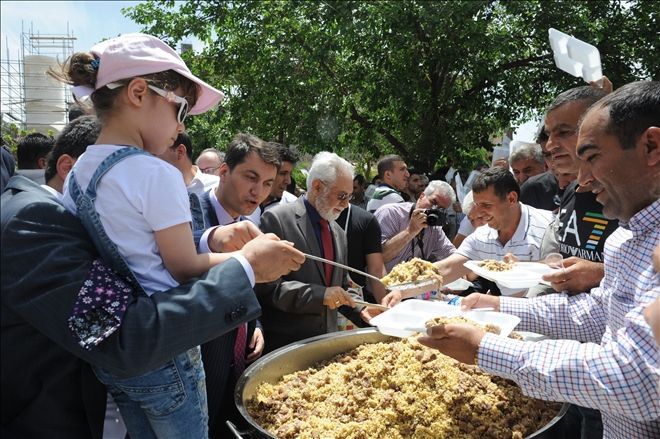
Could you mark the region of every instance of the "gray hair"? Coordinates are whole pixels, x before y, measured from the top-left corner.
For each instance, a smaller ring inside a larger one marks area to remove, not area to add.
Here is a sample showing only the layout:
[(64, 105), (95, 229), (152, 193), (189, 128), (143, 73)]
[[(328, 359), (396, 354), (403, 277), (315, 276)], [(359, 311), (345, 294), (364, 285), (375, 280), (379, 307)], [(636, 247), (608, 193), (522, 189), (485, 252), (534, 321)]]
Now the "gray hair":
[(306, 182), (308, 190), (310, 190), (314, 180), (320, 180), (327, 184), (331, 184), (335, 182), (339, 173), (344, 174), (352, 179), (354, 174), (354, 166), (344, 159), (332, 152), (322, 151), (315, 155), (307, 176)]
[(469, 215), (470, 211), (473, 209), (474, 205), (473, 192), (469, 191), (467, 195), (464, 198), (463, 202), (461, 206), (462, 211), (465, 215)]
[(565, 91), (559, 94), (550, 105), (546, 111), (546, 114), (566, 104), (578, 101), (583, 101), (588, 109), (589, 107), (602, 98), (607, 94), (604, 90), (589, 86), (580, 86)]
[(437, 193), (441, 194), (441, 195), (450, 199), (453, 204), (456, 200), (456, 195), (453, 189), (450, 184), (444, 181), (438, 180), (434, 180), (429, 182), (428, 186), (425, 188), (424, 193), (425, 197), (429, 198), (430, 197)]
[(515, 150), (510, 156), (509, 161), (512, 164), (520, 160), (532, 159), (539, 163), (539, 164), (544, 165), (543, 154), (540, 145), (536, 144), (532, 144), (528, 143)]

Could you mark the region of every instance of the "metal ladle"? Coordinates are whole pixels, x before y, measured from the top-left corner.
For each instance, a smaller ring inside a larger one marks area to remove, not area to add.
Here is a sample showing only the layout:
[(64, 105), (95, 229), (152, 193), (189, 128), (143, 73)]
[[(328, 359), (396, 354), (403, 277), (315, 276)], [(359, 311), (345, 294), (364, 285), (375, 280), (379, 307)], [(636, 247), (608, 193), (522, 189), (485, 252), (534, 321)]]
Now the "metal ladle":
[(361, 271), (346, 265), (322, 258), (314, 255), (304, 254), (306, 258), (324, 263), (327, 263), (361, 275), (367, 278), (377, 281), (383, 285), (386, 290), (391, 291), (397, 291), (410, 289), (431, 287), (435, 286), (437, 282), (431, 279), (422, 279), (422, 280), (405, 283), (386, 286), (381, 279), (368, 273)]

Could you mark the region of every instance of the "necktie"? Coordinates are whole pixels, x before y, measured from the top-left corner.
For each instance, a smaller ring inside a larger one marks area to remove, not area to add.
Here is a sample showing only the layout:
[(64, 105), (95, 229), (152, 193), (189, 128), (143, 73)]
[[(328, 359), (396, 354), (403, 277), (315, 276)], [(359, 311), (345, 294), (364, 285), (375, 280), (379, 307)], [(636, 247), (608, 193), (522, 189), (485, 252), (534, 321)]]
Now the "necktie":
[(237, 379), (241, 374), (245, 368), (245, 360), (247, 337), (247, 323), (242, 323), (236, 330), (236, 338), (233, 351), (234, 357), (234, 374)]
[[(245, 368), (245, 362), (247, 338), (247, 323), (241, 323), (236, 329), (236, 337), (233, 349), (234, 365), (234, 374), (236, 379), (238, 379)], [(234, 220), (227, 224), (233, 224), (242, 220), (241, 216), (236, 220)]]
[[(324, 255), (322, 256), (326, 259), (334, 261), (334, 250), (333, 246), (332, 237), (328, 221), (324, 219), (320, 219), (320, 229), (321, 241)], [(329, 264), (324, 264), (326, 283), (327, 286), (330, 286), (332, 277), (333, 270), (333, 266)]]

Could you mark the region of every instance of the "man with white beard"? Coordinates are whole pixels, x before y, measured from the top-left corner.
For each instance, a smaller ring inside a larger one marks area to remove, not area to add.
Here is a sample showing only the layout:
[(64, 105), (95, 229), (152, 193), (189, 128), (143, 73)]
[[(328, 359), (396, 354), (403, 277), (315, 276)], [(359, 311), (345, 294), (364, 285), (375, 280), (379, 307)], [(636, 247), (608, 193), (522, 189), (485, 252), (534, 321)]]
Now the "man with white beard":
[[(307, 259), (299, 270), (272, 283), (257, 285), (256, 291), (263, 311), (261, 322), (268, 337), (264, 351), (268, 352), (290, 343), (310, 337), (337, 331), (337, 310), (360, 327), (372, 316), (362, 306), (356, 307), (354, 300), (358, 295), (348, 291), (348, 276), (346, 271), (338, 267)], [(273, 233), (284, 240), (292, 242), (297, 250), (346, 265), (347, 247), (346, 234), (334, 221), (348, 205), (353, 189), (353, 166), (335, 153), (321, 152), (314, 157), (307, 179), (307, 194), (301, 197), (294, 203), (279, 205), (265, 212), (261, 218), (261, 228), (264, 233)]]

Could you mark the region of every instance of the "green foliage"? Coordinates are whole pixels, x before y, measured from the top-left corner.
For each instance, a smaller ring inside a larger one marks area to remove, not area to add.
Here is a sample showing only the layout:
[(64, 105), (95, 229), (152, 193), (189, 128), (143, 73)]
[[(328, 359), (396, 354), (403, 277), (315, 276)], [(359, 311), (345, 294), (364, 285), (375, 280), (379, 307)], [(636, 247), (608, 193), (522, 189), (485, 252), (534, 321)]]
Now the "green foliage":
[[(3, 144), (7, 147), (15, 157), (18, 144), (19, 139), (31, 133), (36, 132), (37, 131), (33, 129), (27, 130), (20, 128), (15, 124), (2, 121), (0, 127), (0, 131), (2, 139)], [(50, 131), (47, 135), (52, 135)]]
[(189, 128), (200, 148), (208, 146), (224, 147), (237, 131), (249, 131), (263, 138), (298, 146), (300, 151), (332, 150), (356, 162), (361, 170), (385, 153), (399, 153), (410, 165), (427, 170), (446, 164), (468, 168), (484, 159), (491, 136), (543, 109), (558, 92), (583, 83), (555, 68), (547, 39), (547, 28), (554, 27), (596, 45), (601, 53), (604, 72), (615, 85), (650, 77), (657, 79), (660, 74), (658, 20), (660, 2), (638, 0), (562, 1), (492, 1), (478, 0), (446, 1), (399, 0), (357, 1), (245, 0), (241, 1), (189, 1), (176, 4), (172, 1), (150, 1), (125, 10), (126, 15), (144, 26), (144, 30), (174, 44), (188, 36), (196, 36), (206, 45), (200, 54), (185, 54), (192, 70), (227, 93), (227, 100), (217, 112), (194, 119)]
[[(300, 162), (296, 168), (295, 167), (292, 173), (292, 177), (296, 184), (296, 187), (301, 189), (306, 190), (307, 186), (306, 181), (306, 176), (302, 173), (301, 168), (302, 164), (301, 166)], [(309, 166), (305, 166), (306, 169)]]

